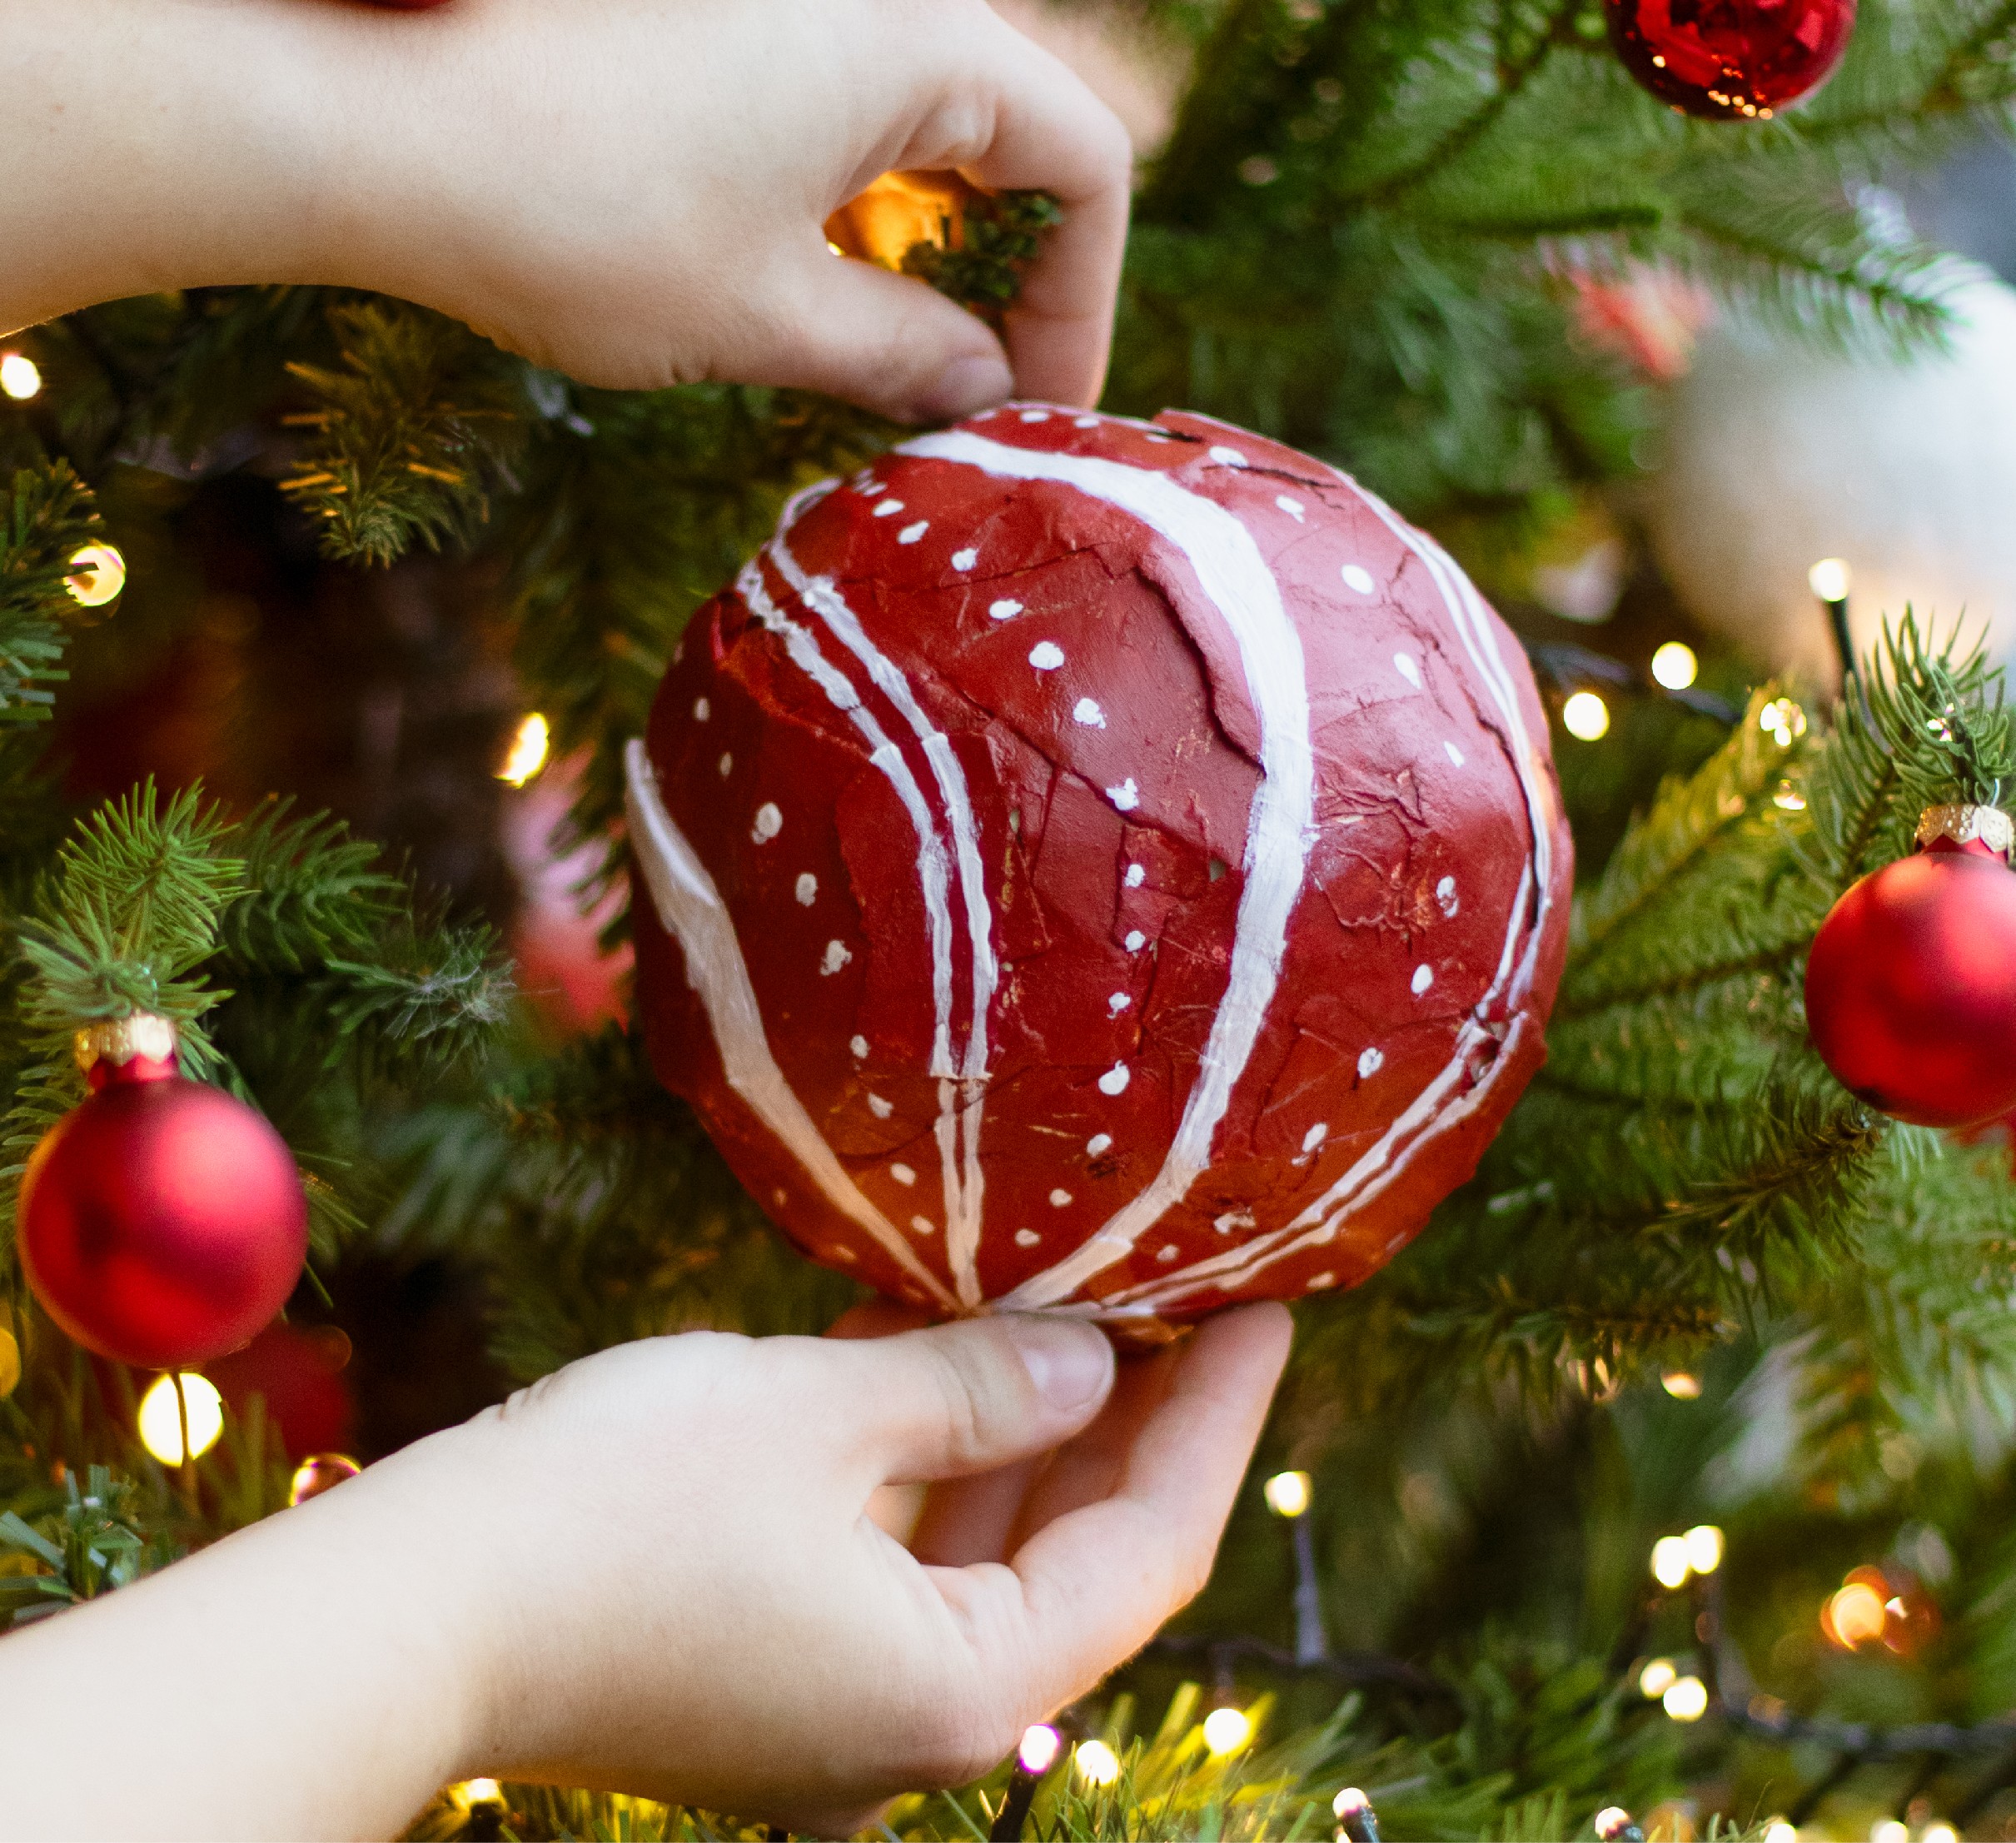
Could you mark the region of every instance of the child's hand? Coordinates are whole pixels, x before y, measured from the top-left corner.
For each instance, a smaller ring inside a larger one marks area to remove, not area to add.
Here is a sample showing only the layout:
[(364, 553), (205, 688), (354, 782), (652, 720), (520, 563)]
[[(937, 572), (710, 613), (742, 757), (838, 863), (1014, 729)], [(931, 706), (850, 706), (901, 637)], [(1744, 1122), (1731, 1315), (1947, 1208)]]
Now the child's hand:
[[(1163, 1356), (1114, 1365), (1104, 1336), (1072, 1320), (998, 1317), (860, 1342), (686, 1334), (608, 1350), (152, 1578), (0, 1641), (1, 1835), (354, 1836), (395, 1831), (443, 1781), (486, 1772), (645, 1792), (839, 1835), (895, 1791), (956, 1783), (1003, 1758), (1025, 1726), (1084, 1691), (1138, 1646), (1202, 1584), (1287, 1348), (1288, 1314), (1271, 1304), (1224, 1313)], [(907, 1550), (869, 1514), (889, 1485), (962, 1479), (933, 1497)], [(143, 1717), (107, 1726), (95, 1712), (107, 1681), (157, 1683)]]

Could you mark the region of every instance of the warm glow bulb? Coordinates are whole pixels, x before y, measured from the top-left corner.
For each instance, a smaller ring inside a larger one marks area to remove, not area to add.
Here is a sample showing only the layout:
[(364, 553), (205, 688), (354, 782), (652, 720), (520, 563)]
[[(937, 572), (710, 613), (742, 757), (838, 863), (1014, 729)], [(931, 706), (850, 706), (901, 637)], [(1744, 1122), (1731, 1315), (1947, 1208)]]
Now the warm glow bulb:
[(1632, 1821), (1630, 1813), (1621, 1807), (1614, 1806), (1600, 1810), (1591, 1821), (1592, 1828), (1599, 1839), (1604, 1840), (1604, 1843), (1612, 1843), (1631, 1826)]
[(1836, 1592), (1827, 1603), (1824, 1621), (1831, 1636), (1844, 1649), (1852, 1650), (1860, 1644), (1882, 1636), (1887, 1621), (1884, 1597), (1865, 1581), (1851, 1581)]
[(1212, 1710), (1202, 1723), (1203, 1737), (1210, 1754), (1222, 1757), (1238, 1751), (1250, 1741), (1252, 1731), (1251, 1721), (1243, 1711), (1235, 1707), (1222, 1707)]
[(1954, 1826), (1944, 1821), (1937, 1821), (1926, 1826), (1919, 1834), (1919, 1843), (1960, 1843), (1958, 1832)]
[(500, 1784), (495, 1779), (485, 1777), (462, 1782), (449, 1787), (449, 1797), (452, 1802), (465, 1811), (477, 1806), (501, 1804), (502, 1797)]
[(1706, 1711), (1709, 1701), (1708, 1691), (1699, 1676), (1689, 1676), (1677, 1679), (1665, 1692), (1661, 1699), (1662, 1706), (1667, 1716), (1676, 1721), (1690, 1722), (1698, 1720)]
[(1808, 580), (1812, 592), (1819, 600), (1830, 602), (1846, 600), (1852, 585), (1852, 573), (1847, 562), (1837, 556), (1819, 560), (1809, 569)]
[(1656, 650), (1650, 662), (1651, 674), (1657, 683), (1669, 690), (1679, 690), (1693, 685), (1698, 675), (1699, 661), (1693, 650), (1680, 641), (1668, 641)]
[(1073, 1762), (1079, 1774), (1088, 1784), (1095, 1787), (1104, 1787), (1114, 1783), (1120, 1775), (1120, 1762), (1113, 1750), (1103, 1741), (1093, 1738), (1079, 1743), (1073, 1752)]
[(1685, 1535), (1689, 1564), (1695, 1573), (1703, 1575), (1713, 1573), (1720, 1567), (1725, 1551), (1723, 1532), (1715, 1526), (1702, 1525), (1689, 1529)]
[(1269, 1508), (1280, 1517), (1292, 1519), (1305, 1514), (1312, 1503), (1312, 1488), (1310, 1474), (1307, 1471), (1293, 1470), (1277, 1473), (1266, 1481), (1262, 1492)]
[(1371, 1809), (1371, 1802), (1367, 1795), (1360, 1787), (1348, 1786), (1340, 1790), (1333, 1800), (1333, 1816), (1340, 1821), (1349, 1817), (1360, 1816)]
[(10, 352), (0, 356), (0, 391), (15, 401), (27, 401), (37, 395), (42, 388), (42, 378), (37, 366), (22, 353)]
[(1702, 1392), (1702, 1385), (1699, 1377), (1685, 1371), (1670, 1370), (1661, 1372), (1661, 1386), (1670, 1396), (1678, 1400), (1689, 1401), (1698, 1399)]
[(1880, 1820), (1873, 1825), (1870, 1833), (1871, 1843), (1911, 1843), (1909, 1826), (1903, 1821), (1894, 1817)]
[(1022, 1770), (1033, 1776), (1039, 1776), (1047, 1772), (1055, 1762), (1062, 1748), (1062, 1741), (1058, 1731), (1048, 1724), (1038, 1723), (1025, 1730), (1018, 1750), (1018, 1759)]
[(1655, 1658), (1645, 1665), (1638, 1679), (1640, 1692), (1649, 1700), (1656, 1700), (1661, 1697), (1677, 1679), (1678, 1671), (1669, 1658)]
[(1606, 735), (1610, 726), (1610, 713), (1603, 699), (1592, 690), (1575, 692), (1566, 700), (1561, 711), (1562, 724), (1570, 735), (1584, 741), (1595, 741)]
[(1762, 1843), (1798, 1843), (1799, 1835), (1797, 1829), (1788, 1821), (1783, 1818), (1775, 1818), (1770, 1822), (1764, 1832)]
[(1691, 1570), (1688, 1543), (1685, 1537), (1673, 1536), (1660, 1538), (1654, 1545), (1651, 1557), (1651, 1571), (1656, 1581), (1664, 1587), (1675, 1590), (1685, 1583)]
[(1781, 698), (1767, 704), (1760, 712), (1760, 727), (1765, 733), (1772, 736), (1780, 747), (1789, 747), (1794, 739), (1804, 734), (1807, 725), (1804, 710), (1792, 700)]
[(548, 758), (551, 735), (547, 718), (535, 711), (525, 717), (515, 734), (506, 760), (496, 777), (514, 787), (522, 788), (540, 772)]
[(223, 1427), (222, 1396), (213, 1384), (200, 1374), (184, 1372), (180, 1377), (184, 1409), (178, 1412), (175, 1376), (162, 1374), (142, 1395), (137, 1411), (137, 1430), (143, 1446), (162, 1465), (178, 1466), (183, 1462), (182, 1413), (186, 1412), (192, 1454), (198, 1457), (217, 1444)]
[(120, 552), (111, 545), (94, 543), (79, 549), (68, 560), (77, 573), (65, 578), (65, 585), (74, 600), (85, 607), (99, 607), (113, 600), (122, 593), (127, 580), (126, 564)]

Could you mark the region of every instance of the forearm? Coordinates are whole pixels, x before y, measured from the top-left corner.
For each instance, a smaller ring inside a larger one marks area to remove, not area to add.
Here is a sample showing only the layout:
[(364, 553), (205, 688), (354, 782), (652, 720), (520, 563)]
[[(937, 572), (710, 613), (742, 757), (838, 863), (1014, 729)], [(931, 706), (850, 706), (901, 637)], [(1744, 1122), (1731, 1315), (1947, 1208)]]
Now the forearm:
[(438, 1786), (476, 1770), (464, 1756), (479, 1669), (447, 1639), (458, 1582), (442, 1530), (416, 1530), (398, 1488), (375, 1492), (366, 1478), (254, 1527), (145, 1581), (0, 1640), (0, 1837), (345, 1837), (396, 1835)]

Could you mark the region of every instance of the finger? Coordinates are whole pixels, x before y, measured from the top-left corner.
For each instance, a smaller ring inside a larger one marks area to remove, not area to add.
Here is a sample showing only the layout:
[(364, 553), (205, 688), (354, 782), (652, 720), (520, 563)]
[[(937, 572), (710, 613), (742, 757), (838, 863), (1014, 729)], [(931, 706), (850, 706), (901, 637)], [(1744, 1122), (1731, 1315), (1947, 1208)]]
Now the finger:
[(1081, 1434), (1065, 1444), (1033, 1484), (1025, 1500), (1008, 1548), (1009, 1553), (1056, 1518), (1113, 1495), (1121, 1484), (1130, 1455), (1148, 1421), (1166, 1402), (1187, 1344), (1124, 1359), (1118, 1365), (1114, 1389), (1098, 1416)]
[(1075, 1698), (1134, 1651), (1202, 1586), (1288, 1351), (1291, 1322), (1284, 1308), (1272, 1303), (1242, 1308), (1206, 1322), (1175, 1364), (1167, 1396), (1137, 1434), (1114, 1495), (1062, 1517), (1037, 1534), (1012, 1559), (1013, 1578), (1000, 1570), (939, 1571), (940, 1590), (966, 1611), (968, 1626), (985, 1653), (979, 1661), (982, 1677), (1013, 1686), (1027, 1710), (1041, 1711)]
[(1113, 1384), (1112, 1347), (1095, 1326), (1061, 1317), (1013, 1316), (968, 1320), (874, 1341), (828, 1344), (822, 1353), (819, 1412), (856, 1457), (868, 1485), (940, 1479), (985, 1472), (1054, 1447), (1078, 1431), (1097, 1412)]
[(978, 1562), (1003, 1562), (1013, 1551), (1027, 1495), (1049, 1462), (1046, 1455), (1036, 1455), (988, 1472), (942, 1482), (932, 1487), (907, 1545), (918, 1560), (929, 1565), (962, 1567)]

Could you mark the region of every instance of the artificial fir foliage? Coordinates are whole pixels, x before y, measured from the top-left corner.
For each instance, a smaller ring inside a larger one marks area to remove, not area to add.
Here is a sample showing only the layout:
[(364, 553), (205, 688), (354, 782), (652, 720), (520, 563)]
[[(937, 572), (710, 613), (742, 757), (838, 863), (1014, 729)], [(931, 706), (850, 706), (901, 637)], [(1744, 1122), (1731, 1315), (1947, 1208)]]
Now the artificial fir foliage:
[[(2016, 1766), (1995, 1725), (2016, 1701), (2016, 1316), (2009, 1310), (2016, 1204), (2004, 1132), (1964, 1140), (1889, 1122), (1839, 1088), (1809, 1047), (1799, 996), (1807, 944), (1844, 889), (1906, 852), (1925, 804), (2004, 799), (2016, 753), (1999, 685), (1938, 610), (1904, 619), (1840, 705), (1711, 655), (1700, 691), (1666, 695), (1571, 649), (1524, 589), (1533, 555), (1645, 466), (1658, 394), (1579, 327), (1577, 286), (1655, 262), (1819, 340), (1912, 344), (1940, 336), (1942, 269), (1861, 191), (1883, 162), (1932, 159), (2006, 117), (2016, 83), (2016, 4), (1865, 3), (1840, 72), (1772, 122), (1684, 122), (1635, 87), (1610, 54), (1595, 0), (1143, 0), (1133, 25), (1188, 47), (1194, 75), (1139, 195), (1108, 408), (1202, 410), (1324, 456), (1438, 531), (1522, 631), (1558, 692), (1600, 685), (1616, 722), (1600, 744), (1555, 738), (1583, 878), (1549, 1058), (1470, 1183), (1372, 1283), (1301, 1307), (1297, 1352), (1257, 1468), (1306, 1467), (1323, 1655), (1292, 1663), (1297, 1544), (1253, 1486), (1236, 1512), (1215, 1581), (1174, 1631), (1059, 1725), (1113, 1749), (1112, 1784), (1058, 1766), (1034, 1788), (1028, 1835), (1327, 1836), (1337, 1791), (1362, 1786), (1388, 1836), (1586, 1836), (1601, 1806), (1708, 1835), (1807, 1806), (1849, 1835), (1895, 1806), (2000, 1832)], [(586, 901), (621, 941), (620, 762), (688, 618), (761, 540), (789, 491), (879, 453), (897, 431), (820, 398), (722, 384), (634, 396), (580, 386), (406, 303), (300, 288), (212, 290), (105, 305), (22, 335), (43, 388), (0, 409), (0, 1052), (8, 1197), (28, 1149), (81, 1093), (69, 1040), (81, 1024), (145, 1007), (179, 1024), (185, 1068), (256, 1104), (287, 1138), (309, 1184), (314, 1249), (291, 1317), (356, 1335), (365, 1458), (592, 1349), (691, 1325), (814, 1331), (855, 1291), (789, 1253), (617, 1022), (566, 1037), (513, 982), (495, 762), (525, 711), (548, 718)], [(133, 1432), (144, 1377), (87, 1360), (39, 1317), (9, 1260), (6, 1310), (24, 1372), (0, 1406), (0, 1601), (17, 1621), (92, 1596), (286, 1504), (291, 1462), (257, 1397), (193, 1466), (163, 1469)], [(419, 1836), (735, 1836), (734, 1821), (595, 1794), (450, 1787)], [(987, 311), (1008, 300), (1044, 207), (991, 201), (904, 266)], [(1847, 1650), (1823, 1637), (1817, 1612), (1859, 1565), (1938, 1618)], [(977, 1786), (897, 1806), (898, 1836), (985, 1836), (1002, 1819), (1008, 1763)], [(1710, 1522), (1727, 1533), (1718, 1572), (1667, 1592), (1646, 1572), (1654, 1539)], [(132, 572), (122, 603), (87, 610), (64, 585), (90, 541), (117, 543)], [(1705, 1685), (1706, 1713), (1682, 1722), (1640, 1687), (1653, 1660)], [(1249, 1711), (1252, 1744), (1213, 1756), (1200, 1724), (1214, 1704)], [(1682, 630), (1654, 582), (1627, 603), (1637, 633)]]

